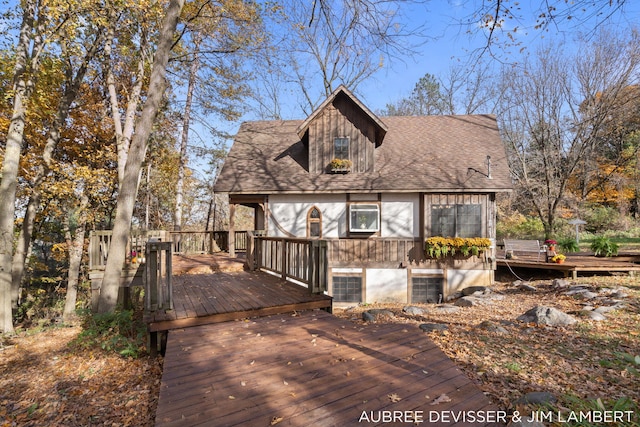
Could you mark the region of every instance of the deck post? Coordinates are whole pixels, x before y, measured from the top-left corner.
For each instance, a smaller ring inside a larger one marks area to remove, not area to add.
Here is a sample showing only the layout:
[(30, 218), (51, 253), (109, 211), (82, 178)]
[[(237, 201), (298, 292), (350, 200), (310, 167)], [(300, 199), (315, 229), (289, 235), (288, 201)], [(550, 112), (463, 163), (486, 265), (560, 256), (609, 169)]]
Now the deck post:
[(309, 269), (309, 289), (310, 293), (322, 293), (327, 290), (327, 242), (323, 240), (314, 240), (310, 242), (309, 249), (309, 263), (307, 268)]
[(281, 241), (282, 245), (282, 259), (281, 257), (282, 263), (282, 269), (281, 276), (283, 280), (287, 280), (288, 259), (289, 254), (288, 247), (286, 239), (283, 238)]
[(255, 255), (254, 250), (256, 243), (255, 237), (253, 232), (249, 231), (247, 232), (246, 249), (246, 264), (249, 271), (255, 271)]
[(229, 203), (229, 223), (228, 246), (228, 252), (230, 257), (235, 257), (235, 217), (236, 205), (233, 203)]

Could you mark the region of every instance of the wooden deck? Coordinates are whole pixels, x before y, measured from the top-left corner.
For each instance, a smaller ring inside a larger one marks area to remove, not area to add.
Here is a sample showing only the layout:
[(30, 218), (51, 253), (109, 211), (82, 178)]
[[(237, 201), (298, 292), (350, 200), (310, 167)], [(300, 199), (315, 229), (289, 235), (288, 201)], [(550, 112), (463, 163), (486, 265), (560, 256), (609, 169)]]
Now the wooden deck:
[(319, 308), (331, 311), (332, 297), (319, 294), (312, 294), (304, 287), (285, 281), (278, 277), (262, 272), (234, 271), (220, 271), (210, 274), (186, 274), (173, 276), (173, 293), (174, 309), (169, 311), (160, 310), (146, 313), (145, 320), (151, 333), (174, 329), (228, 321)]
[[(414, 425), (409, 417), (419, 416), (427, 423), (434, 425), (504, 425), (504, 423), (432, 421), (457, 414), (494, 416), (501, 415), (480, 390), (426, 335), (413, 325), (358, 325), (319, 310), (171, 330), (169, 334), (155, 426), (285, 426)], [(396, 418), (396, 422), (366, 422), (400, 414), (404, 418)], [(442, 403), (433, 404), (439, 397)]]
[(640, 270), (640, 256), (626, 255), (608, 258), (590, 256), (586, 254), (568, 254), (564, 263), (560, 264), (541, 261), (536, 261), (536, 255), (520, 255), (515, 259), (504, 259), (504, 254), (498, 254), (497, 263), (497, 267), (543, 270), (560, 272), (566, 277), (570, 275), (575, 279), (579, 274), (610, 273), (620, 273), (637, 274)]

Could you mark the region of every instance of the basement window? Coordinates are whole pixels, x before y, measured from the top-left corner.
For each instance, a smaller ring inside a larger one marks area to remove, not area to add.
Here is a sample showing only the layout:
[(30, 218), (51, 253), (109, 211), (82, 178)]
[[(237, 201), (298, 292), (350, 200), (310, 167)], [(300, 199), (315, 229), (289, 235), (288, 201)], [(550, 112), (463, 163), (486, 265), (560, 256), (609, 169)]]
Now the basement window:
[(375, 204), (352, 204), (350, 207), (350, 232), (359, 232), (374, 233), (379, 231), (380, 227), (380, 218), (379, 205)]
[(411, 298), (411, 303), (440, 303), (442, 298), (443, 290), (443, 277), (417, 277), (413, 276), (411, 282), (412, 287)]
[(362, 277), (358, 276), (333, 276), (333, 290), (332, 295), (335, 302), (349, 302), (358, 303), (362, 302)]

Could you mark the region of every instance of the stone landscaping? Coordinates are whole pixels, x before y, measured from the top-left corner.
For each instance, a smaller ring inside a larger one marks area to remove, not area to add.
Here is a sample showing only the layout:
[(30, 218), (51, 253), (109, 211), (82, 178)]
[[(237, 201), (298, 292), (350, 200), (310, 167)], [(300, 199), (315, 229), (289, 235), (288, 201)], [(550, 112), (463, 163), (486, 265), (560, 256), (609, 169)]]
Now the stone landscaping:
[[(640, 281), (631, 277), (592, 277), (574, 281), (565, 279), (501, 282), (490, 288), (475, 286), (463, 290), (455, 298), (443, 304), (417, 304), (405, 305), (377, 304), (338, 310), (336, 314), (358, 322), (398, 322), (415, 324), (417, 330), (427, 334), (471, 377), (476, 379), (483, 390), (502, 408), (531, 410), (531, 406), (548, 405), (566, 409), (578, 403), (600, 399), (610, 405), (617, 405), (628, 400), (635, 409), (640, 401), (640, 364), (635, 364), (640, 351)], [(540, 423), (518, 424), (513, 425), (545, 425)]]

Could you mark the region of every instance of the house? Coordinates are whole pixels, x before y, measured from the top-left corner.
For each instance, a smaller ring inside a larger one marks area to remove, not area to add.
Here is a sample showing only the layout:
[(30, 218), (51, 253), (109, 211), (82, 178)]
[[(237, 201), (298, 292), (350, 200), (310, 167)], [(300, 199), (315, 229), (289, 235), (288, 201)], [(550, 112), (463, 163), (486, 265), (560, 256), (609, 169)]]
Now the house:
[[(305, 120), (247, 122), (242, 124), (215, 185), (214, 191), (229, 194), (232, 233), (235, 206), (243, 205), (255, 208), (255, 227), (271, 237), (321, 239), (328, 244), (328, 291), (336, 302), (438, 302), (471, 285), (489, 285), (493, 281), (495, 266), (496, 193), (511, 190), (510, 172), (495, 117), (486, 115), (378, 117), (342, 85)], [(479, 253), (469, 251), (435, 258), (425, 253), (426, 240), (435, 237), (483, 238), (489, 244)]]

